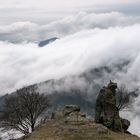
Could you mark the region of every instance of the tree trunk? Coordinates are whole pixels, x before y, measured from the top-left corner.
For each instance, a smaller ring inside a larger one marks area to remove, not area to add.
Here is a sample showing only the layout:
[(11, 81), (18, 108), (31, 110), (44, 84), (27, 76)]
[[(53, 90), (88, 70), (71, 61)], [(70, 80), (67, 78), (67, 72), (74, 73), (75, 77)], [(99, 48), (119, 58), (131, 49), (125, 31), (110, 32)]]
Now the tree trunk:
[(32, 133), (34, 130), (34, 123), (32, 123), (31, 128)]

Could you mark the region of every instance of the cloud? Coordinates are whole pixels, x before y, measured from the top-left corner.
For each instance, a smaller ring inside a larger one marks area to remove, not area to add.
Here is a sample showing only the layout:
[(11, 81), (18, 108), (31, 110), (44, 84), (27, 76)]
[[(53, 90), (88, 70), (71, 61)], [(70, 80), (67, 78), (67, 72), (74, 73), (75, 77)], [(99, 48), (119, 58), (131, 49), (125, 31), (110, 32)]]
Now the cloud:
[(84, 30), (99, 28), (106, 28), (120, 26), (124, 27), (125, 26), (132, 25), (138, 23), (140, 23), (140, 17), (138, 16), (134, 17), (122, 14), (122, 13), (115, 12), (107, 13), (100, 13), (98, 14), (92, 13), (81, 12), (75, 15), (68, 16), (59, 20), (54, 21), (44, 25), (45, 24), (41, 25), (31, 22), (17, 22), (10, 25), (1, 25), (0, 28), (0, 40), (2, 41), (17, 42), (15, 43), (20, 42), (26, 41), (28, 42), (37, 41), (45, 39), (52, 37), (59, 37), (61, 38), (67, 35), (68, 35)]
[(105, 1), (97, 0), (71, 0), (72, 1), (66, 0), (58, 0), (60, 1), (52, 0), (39, 0), (41, 1), (35, 0), (23, 0), (25, 1), (19, 0), (4, 0), (6, 1), (0, 0), (0, 17), (1, 19), (0, 24), (10, 24), (14, 22), (23, 21), (27, 21), (34, 22), (40, 24), (45, 24), (51, 21), (53, 21), (62, 17), (70, 15), (81, 11), (92, 12), (98, 13), (99, 12), (107, 12), (116, 11), (128, 14), (129, 15), (139, 15), (140, 11), (139, 9), (140, 5), (140, 1), (138, 0), (123, 0), (125, 1), (119, 0), (116, 1), (112, 0), (103, 0)]
[(38, 29), (38, 25), (34, 23), (28, 22), (18, 22), (14, 23), (10, 25), (8, 25), (0, 26), (0, 40), (2, 40), (12, 42), (16, 42), (31, 41), (34, 39), (34, 40), (38, 38), (37, 35), (38, 35), (36, 30)]
[[(139, 24), (126, 27), (116, 27), (105, 29), (101, 29), (85, 30), (58, 40), (44, 48), (40, 48), (35, 44), (31, 43), (15, 44), (3, 42), (0, 43), (0, 77), (1, 93), (5, 93), (7, 91), (11, 89), (13, 90), (27, 84), (30, 84), (43, 81), (49, 79), (54, 79), (52, 78), (58, 79), (67, 75), (77, 75), (87, 70), (103, 66), (107, 66), (111, 67), (112, 65), (120, 63), (125, 60), (125, 61), (129, 60), (131, 62), (125, 73), (115, 73), (116, 79), (117, 79), (129, 84), (131, 80), (131, 85), (139, 86), (140, 77), (136, 74), (140, 72), (138, 68), (139, 64), (139, 54), (140, 50), (139, 46), (140, 42), (138, 38), (139, 34), (140, 26)], [(137, 85), (135, 83), (136, 81)]]

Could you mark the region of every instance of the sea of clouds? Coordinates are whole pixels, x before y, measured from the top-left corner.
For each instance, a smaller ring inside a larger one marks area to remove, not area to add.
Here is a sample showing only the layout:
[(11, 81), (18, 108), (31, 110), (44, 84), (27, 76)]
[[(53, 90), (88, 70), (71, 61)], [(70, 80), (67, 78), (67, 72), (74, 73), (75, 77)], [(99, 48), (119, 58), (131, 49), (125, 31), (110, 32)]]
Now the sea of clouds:
[[(34, 23), (28, 22), (18, 22), (11, 25), (0, 26), (0, 93), (1, 95), (12, 92), (21, 87), (40, 82), (52, 79), (59, 79), (64, 77), (73, 75), (77, 76), (90, 69), (99, 68), (103, 66), (107, 66), (112, 68), (113, 65), (121, 64), (126, 61), (129, 61), (129, 64), (121, 71), (115, 69), (109, 74), (104, 74), (104, 78), (108, 79), (112, 79), (119, 83), (119, 84), (124, 83), (131, 92), (136, 89), (140, 90), (140, 68), (139, 70), (140, 62), (140, 17), (138, 16), (133, 17), (125, 15), (121, 13), (116, 12), (95, 14), (96, 13), (88, 13), (82, 12), (75, 15), (73, 15), (60, 20), (54, 21), (45, 25), (39, 25)], [(139, 109), (140, 100), (140, 96), (137, 97), (132, 105), (132, 111), (121, 112), (121, 115), (126, 117), (131, 121), (131, 125), (129, 131), (135, 134), (140, 135), (139, 129), (140, 119)], [(44, 47), (40, 48), (37, 43), (40, 40), (55, 36), (60, 38), (52, 43)]]
[(113, 27), (120, 26), (124, 27), (125, 26), (132, 25), (136, 23), (140, 23), (140, 17), (138, 16), (129, 16), (122, 13), (117, 12), (103, 13), (99, 13), (79, 12), (79, 13), (71, 15), (68, 16), (61, 19), (46, 23), (47, 24), (39, 24), (28, 21), (20, 22), (16, 22), (9, 25), (0, 25), (0, 40), (3, 41), (7, 41), (17, 43), (24, 42), (22, 41), (30, 42), (34, 41), (34, 42), (42, 40), (48, 38), (52, 37), (56, 37), (61, 38), (74, 33), (87, 29), (92, 29), (99, 28), (103, 29)]

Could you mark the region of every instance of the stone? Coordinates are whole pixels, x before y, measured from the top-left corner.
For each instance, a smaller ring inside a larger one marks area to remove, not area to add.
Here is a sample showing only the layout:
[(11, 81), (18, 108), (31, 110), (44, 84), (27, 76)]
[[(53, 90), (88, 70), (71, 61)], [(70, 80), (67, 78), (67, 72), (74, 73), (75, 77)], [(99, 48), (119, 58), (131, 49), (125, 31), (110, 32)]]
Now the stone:
[(130, 123), (127, 119), (121, 119), (122, 126), (124, 130), (124, 132), (127, 132), (128, 127), (129, 129)]
[(80, 111), (80, 106), (76, 105), (67, 105), (62, 109), (61, 110), (54, 112), (56, 113), (52, 113), (52, 117), (51, 118), (56, 120), (60, 120), (66, 123), (74, 123), (74, 124), (76, 123), (81, 124), (79, 123), (84, 124), (86, 123), (88, 119), (87, 119), (85, 114), (81, 112)]
[(95, 121), (96, 123), (100, 123), (112, 130), (114, 131), (125, 132), (126, 132), (130, 124), (131, 123), (127, 120), (123, 119), (119, 116), (119, 111), (117, 107), (116, 106), (116, 93), (117, 83), (115, 83), (111, 81), (110, 82), (107, 87), (103, 87), (100, 91), (100, 92), (96, 100), (95, 117)]
[(80, 106), (76, 105), (66, 105), (63, 110), (63, 115), (66, 116), (74, 112), (80, 112)]
[(108, 128), (100, 124), (95, 124), (94, 127), (97, 131), (98, 134), (105, 134), (109, 133)]

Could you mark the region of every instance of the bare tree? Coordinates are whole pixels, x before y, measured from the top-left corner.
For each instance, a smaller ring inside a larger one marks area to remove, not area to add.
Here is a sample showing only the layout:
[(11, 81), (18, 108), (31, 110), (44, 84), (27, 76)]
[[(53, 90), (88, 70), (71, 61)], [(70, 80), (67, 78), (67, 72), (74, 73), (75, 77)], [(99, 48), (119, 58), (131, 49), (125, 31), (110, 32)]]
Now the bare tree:
[(119, 110), (123, 109), (129, 105), (130, 101), (130, 97), (128, 89), (124, 86), (126, 85), (124, 85), (120, 86), (117, 90), (116, 95), (116, 105), (118, 109)]
[(20, 90), (17, 90), (16, 94), (14, 95), (9, 96), (5, 101), (5, 103), (3, 111), (1, 117), (2, 126), (7, 129), (15, 129), (25, 134), (25, 135), (33, 131), (34, 131), (37, 121), (43, 114), (47, 109), (49, 105), (48, 102), (48, 98), (43, 94), (39, 94), (37, 91), (37, 87), (33, 86), (31, 86), (27, 88), (26, 87)]

